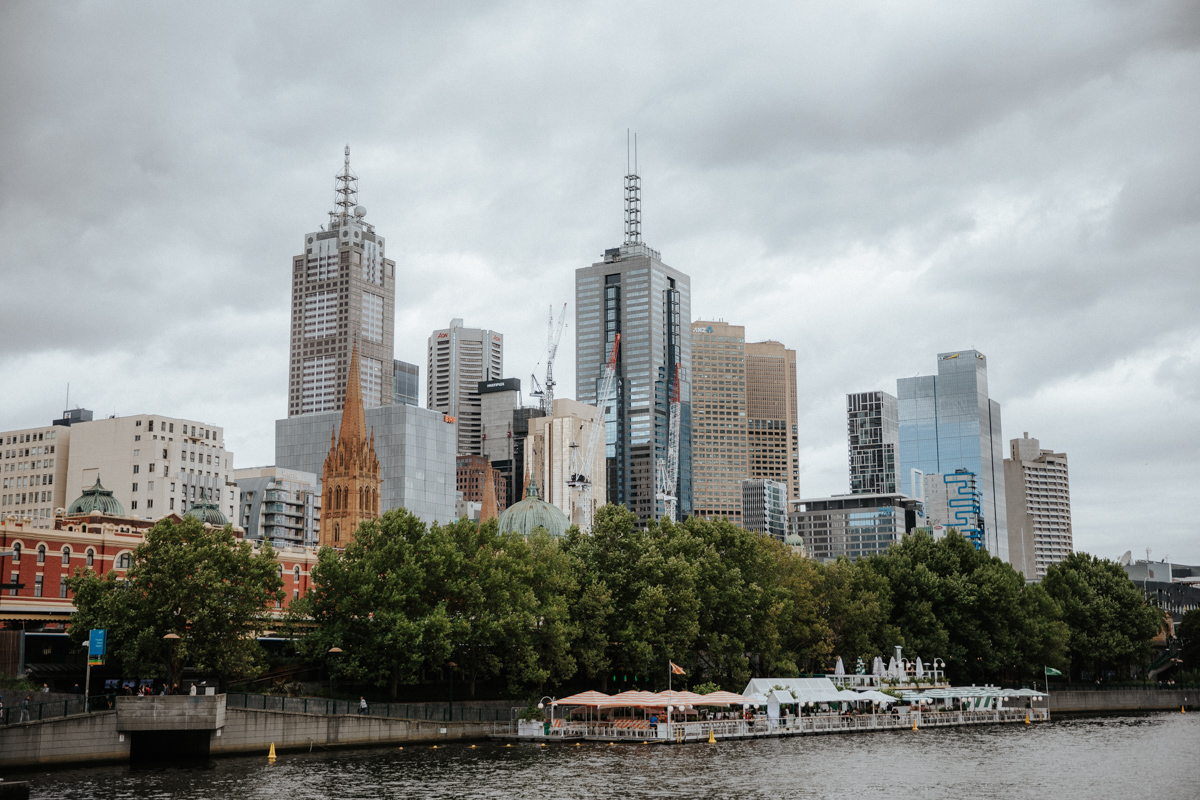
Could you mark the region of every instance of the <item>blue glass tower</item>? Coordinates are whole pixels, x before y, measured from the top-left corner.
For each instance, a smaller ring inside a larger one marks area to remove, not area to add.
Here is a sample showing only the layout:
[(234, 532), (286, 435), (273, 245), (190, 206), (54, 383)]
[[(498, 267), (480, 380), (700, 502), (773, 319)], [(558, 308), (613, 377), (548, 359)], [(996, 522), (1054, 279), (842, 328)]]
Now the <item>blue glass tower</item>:
[(1000, 405), (988, 397), (987, 364), (985, 355), (972, 350), (938, 354), (938, 375), (898, 379), (900, 461), (899, 482), (903, 491), (919, 495), (921, 491), (910, 488), (920, 479), (914, 479), (913, 473), (950, 475), (961, 469), (974, 474), (981, 503), (982, 541), (988, 552), (1008, 562), (1008, 544)]

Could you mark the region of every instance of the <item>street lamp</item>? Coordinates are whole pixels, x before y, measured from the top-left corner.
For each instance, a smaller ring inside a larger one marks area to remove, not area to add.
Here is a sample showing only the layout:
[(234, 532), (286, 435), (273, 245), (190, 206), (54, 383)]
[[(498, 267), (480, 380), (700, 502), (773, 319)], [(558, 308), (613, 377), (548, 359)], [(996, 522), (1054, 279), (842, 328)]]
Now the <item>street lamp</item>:
[(168, 683), (168, 694), (172, 693), (173, 689), (177, 685), (174, 679), (175, 674), (174, 669), (174, 661), (177, 644), (180, 640), (180, 636), (172, 632), (161, 637), (168, 642), (170, 646), (170, 653), (168, 663), (168, 670), (169, 674)]
[(337, 659), (343, 652), (341, 648), (334, 646), (327, 651), (331, 659), (331, 694), (336, 705), (336, 669)]
[(447, 721), (452, 721), (453, 715), (453, 672), (459, 666), (454, 662), (448, 662), (447, 665), (450, 669), (449, 680), (449, 716), (451, 718)]
[(555, 702), (555, 698), (551, 696), (544, 696), (538, 701), (537, 708), (540, 710), (544, 710), (546, 701), (550, 701), (550, 714), (549, 712), (550, 727), (553, 728), (553, 703)]

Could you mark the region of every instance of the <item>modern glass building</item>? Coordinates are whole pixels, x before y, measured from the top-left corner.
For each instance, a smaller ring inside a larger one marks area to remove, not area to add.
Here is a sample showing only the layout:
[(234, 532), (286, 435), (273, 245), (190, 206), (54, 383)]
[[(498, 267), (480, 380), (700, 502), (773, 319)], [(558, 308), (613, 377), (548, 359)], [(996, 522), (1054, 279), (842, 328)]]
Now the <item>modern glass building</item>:
[(659, 253), (641, 242), (640, 217), (640, 178), (632, 173), (626, 176), (626, 239), (622, 246), (605, 250), (602, 261), (576, 270), (576, 381), (578, 401), (597, 406), (597, 394), (615, 337), (621, 335), (614, 396), (605, 410), (608, 502), (626, 505), (645, 524), (665, 514), (665, 503), (656, 499), (656, 458), (666, 459), (671, 386), (678, 367), (680, 386), (679, 474), (675, 493), (679, 520), (692, 514), (691, 356), (690, 276), (663, 264)]
[[(447, 421), (442, 413), (409, 405), (389, 405), (365, 410), (366, 427), (373, 437), (381, 468), (380, 511), (403, 507), (427, 523), (452, 521), (454, 517), (457, 484), (455, 426)], [(302, 415), (276, 421), (276, 466), (321, 475), (331, 439), (341, 421), (341, 411)]]
[(923, 495), (922, 487), (909, 488), (927, 474), (951, 475), (960, 469), (975, 475), (982, 508), (981, 522), (983, 544), (991, 555), (1009, 561), (1000, 405), (988, 397), (987, 357), (973, 350), (938, 354), (938, 375), (899, 379), (896, 384), (899, 405), (900, 491), (919, 496)]
[(921, 518), (921, 503), (900, 494), (860, 494), (801, 500), (793, 504), (788, 520), (791, 533), (800, 536), (808, 555), (824, 562), (844, 556), (854, 559), (884, 553), (907, 532), (913, 530)]
[(743, 515), (742, 522), (745, 529), (773, 536), (782, 541), (787, 536), (788, 520), (787, 502), (788, 498), (787, 483), (768, 479), (748, 479), (741, 482)]
[(896, 472), (899, 444), (898, 402), (896, 396), (880, 391), (847, 394), (848, 445), (850, 488), (852, 494), (894, 493), (899, 491)]
[(415, 406), (419, 405), (419, 365), (393, 359), (393, 404), (411, 405)]

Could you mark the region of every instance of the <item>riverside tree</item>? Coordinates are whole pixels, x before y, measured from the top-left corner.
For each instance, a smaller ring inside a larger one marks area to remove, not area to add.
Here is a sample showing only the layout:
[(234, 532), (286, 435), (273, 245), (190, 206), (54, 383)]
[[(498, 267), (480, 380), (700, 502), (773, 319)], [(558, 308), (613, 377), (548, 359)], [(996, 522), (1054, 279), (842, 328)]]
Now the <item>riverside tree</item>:
[[(249, 543), (237, 541), (228, 525), (222, 529), (207, 527), (197, 518), (185, 517), (180, 522), (168, 516), (149, 528), (142, 543), (133, 551), (131, 567), (122, 575), (113, 570), (102, 576), (89, 569), (77, 568), (68, 582), (77, 609), (70, 619), (70, 638), (81, 644), (91, 629), (107, 629), (109, 655), (119, 661), (126, 674), (163, 676), (172, 684), (180, 683), (183, 664), (193, 665), (200, 673), (218, 676), (223, 691), (228, 681), (253, 677), (266, 668), (266, 656), (255, 636), (267, 626), (270, 612), (284, 598), (278, 564), (268, 543), (256, 553)], [(163, 636), (174, 633), (180, 637), (174, 645)]]

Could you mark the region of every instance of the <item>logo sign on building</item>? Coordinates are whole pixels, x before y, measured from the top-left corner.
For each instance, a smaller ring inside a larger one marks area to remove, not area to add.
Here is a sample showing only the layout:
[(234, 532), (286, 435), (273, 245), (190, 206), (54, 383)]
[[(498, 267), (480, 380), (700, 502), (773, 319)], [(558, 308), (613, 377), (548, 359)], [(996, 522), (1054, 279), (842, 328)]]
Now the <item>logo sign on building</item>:
[(712, 326), (694, 326), (692, 333), (712, 333), (713, 331)]
[(102, 629), (92, 629), (89, 634), (88, 646), (89, 648), (88, 660), (90, 665), (103, 665), (106, 653), (106, 630)]

